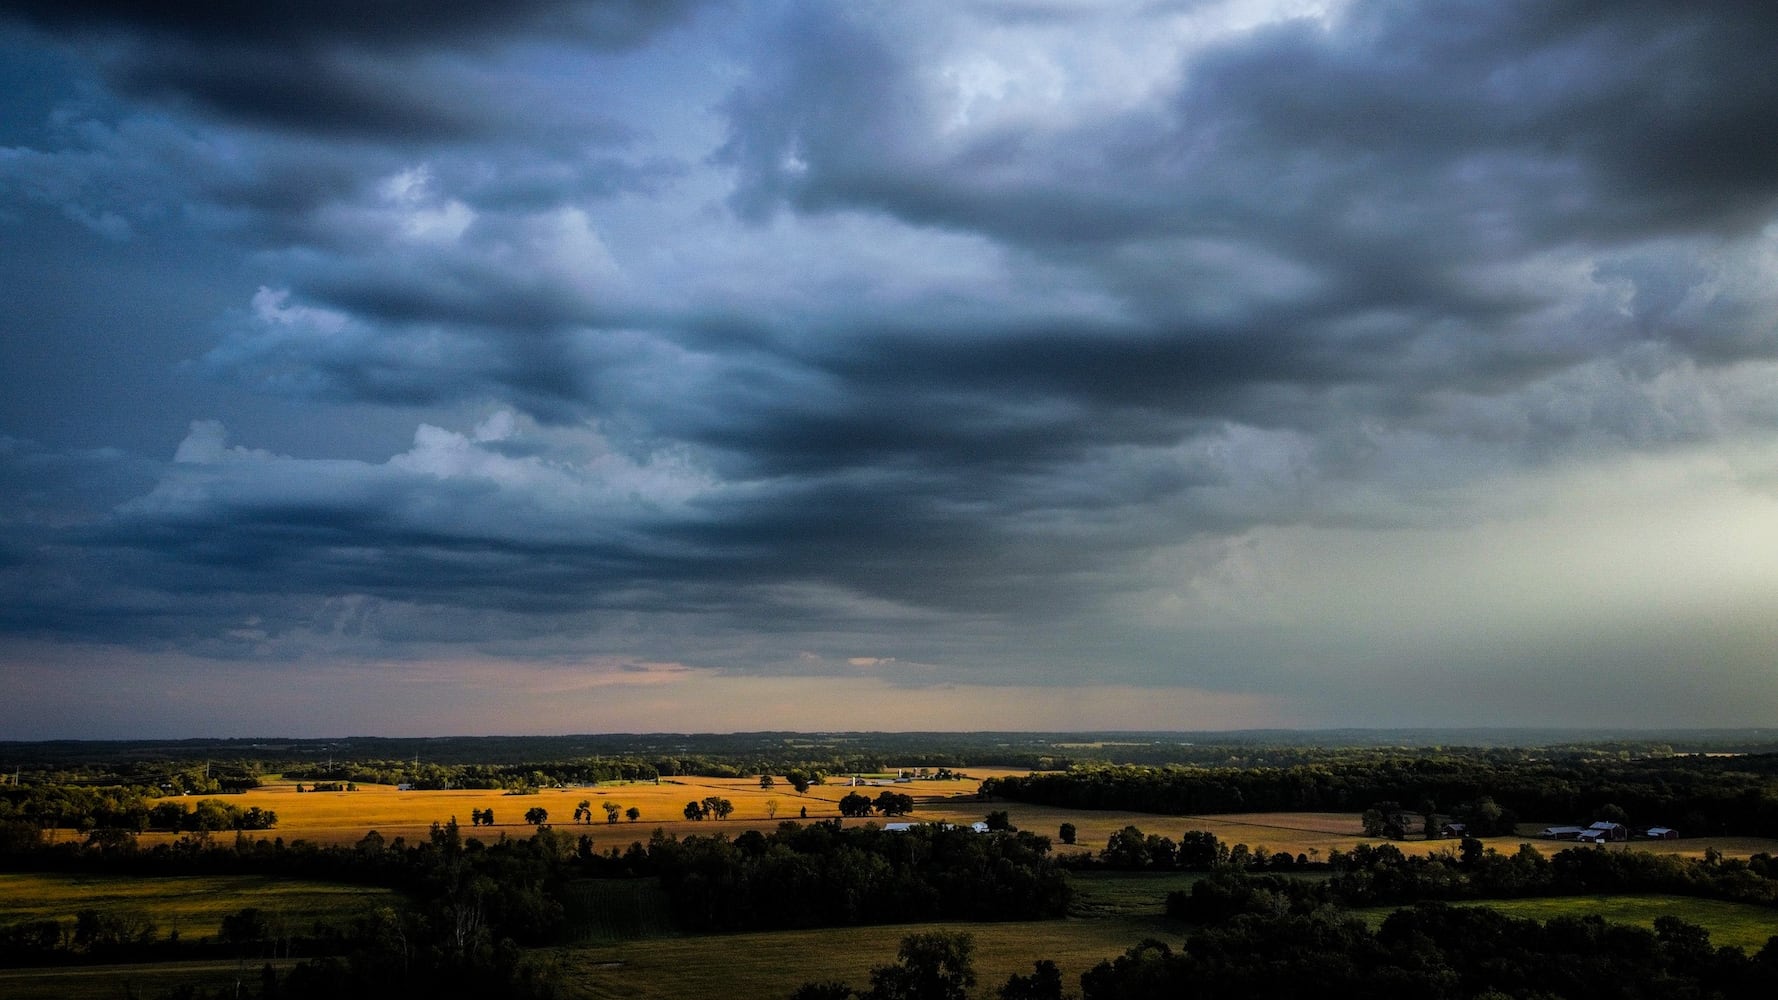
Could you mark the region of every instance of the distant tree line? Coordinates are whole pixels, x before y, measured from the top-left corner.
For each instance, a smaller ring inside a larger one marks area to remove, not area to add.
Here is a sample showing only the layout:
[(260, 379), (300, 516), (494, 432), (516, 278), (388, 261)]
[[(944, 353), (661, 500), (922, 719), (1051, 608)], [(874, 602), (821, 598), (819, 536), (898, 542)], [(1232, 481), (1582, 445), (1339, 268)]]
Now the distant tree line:
[(85, 832), (113, 830), (130, 832), (200, 830), (264, 830), (273, 828), (278, 820), (274, 811), (255, 806), (245, 808), (217, 799), (208, 798), (192, 803), (183, 798), (163, 798), (145, 794), (142, 790), (125, 787), (35, 786), (15, 790), (12, 795), (0, 795), (0, 823), (9, 827), (60, 828)]
[(1528, 757), (1517, 753), (1439, 753), (1422, 756), (1355, 752), (1350, 760), (1336, 758), (1317, 764), (1240, 770), (1191, 766), (1082, 765), (1063, 772), (1011, 776), (984, 782), (983, 795), (1067, 808), (1104, 809), (1180, 815), (1278, 811), (1359, 811), (1385, 801), (1456, 807), (1487, 802), (1509, 815), (1546, 821), (1588, 818), (1609, 804), (1634, 822), (1678, 827), (1688, 833), (1778, 836), (1778, 754), (1731, 758), (1677, 757), (1650, 759)]

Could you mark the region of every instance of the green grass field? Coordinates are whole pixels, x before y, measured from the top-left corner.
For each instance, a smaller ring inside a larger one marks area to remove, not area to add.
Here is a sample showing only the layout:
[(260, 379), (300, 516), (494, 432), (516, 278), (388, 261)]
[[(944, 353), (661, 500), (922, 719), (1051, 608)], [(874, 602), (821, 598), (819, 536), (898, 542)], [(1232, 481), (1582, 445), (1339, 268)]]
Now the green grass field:
[[(113, 966), (81, 966), (58, 968), (0, 969), (0, 996), (10, 1000), (116, 1000), (127, 997), (157, 996), (185, 986), (195, 986), (208, 991), (230, 991), (237, 982), (243, 983), (245, 996), (258, 996), (262, 961), (243, 966), (236, 961), (202, 961)], [(295, 964), (295, 960), (279, 960), (272, 963), (281, 972)]]
[(1069, 879), (1075, 893), (1069, 907), (1069, 916), (1086, 919), (1132, 917), (1159, 917), (1164, 914), (1166, 896), (1172, 891), (1189, 890), (1194, 883), (1205, 876), (1201, 873), (1088, 872), (1071, 874)]
[[(1666, 914), (1706, 928), (1714, 945), (1741, 947), (1751, 954), (1762, 948), (1770, 937), (1778, 934), (1778, 910), (1746, 904), (1673, 895), (1643, 894), (1635, 895), (1556, 897), (1509, 900), (1485, 900), (1456, 904), (1486, 906), (1512, 917), (1545, 921), (1554, 917), (1598, 915), (1608, 921), (1652, 928), (1655, 919)], [(1374, 927), (1397, 907), (1380, 907), (1354, 911)]]
[(1033, 961), (1046, 958), (1057, 962), (1067, 983), (1077, 984), (1079, 975), (1101, 960), (1114, 957), (1146, 937), (1159, 937), (1177, 947), (1181, 936), (1159, 916), (1058, 920), (1026, 923), (902, 925), (653, 939), (561, 951), (569, 1000), (678, 1000), (685, 997), (718, 997), (740, 1000), (783, 998), (805, 981), (839, 979), (864, 988), (871, 966), (893, 963), (900, 939), (909, 933), (937, 929), (966, 932), (975, 939), (976, 997), (992, 997), (1011, 973), (1029, 974)]
[(216, 935), (223, 917), (246, 907), (256, 907), (305, 932), (317, 921), (341, 924), (374, 907), (397, 901), (401, 897), (390, 890), (356, 885), (288, 880), (269, 876), (182, 876), (151, 878), (38, 874), (0, 874), (0, 925), (48, 919), (71, 923), (79, 909), (145, 913), (155, 924), (158, 937), (164, 938), (175, 929), (188, 941)]
[[(783, 997), (804, 981), (841, 979), (863, 987), (871, 966), (893, 962), (897, 943), (907, 933), (937, 928), (968, 933), (976, 939), (977, 997), (991, 997), (1010, 973), (1028, 973), (1033, 960), (1056, 960), (1070, 985), (1089, 967), (1150, 936), (1177, 945), (1185, 929), (1162, 916), (1167, 893), (1191, 887), (1201, 874), (1100, 872), (1071, 876), (1076, 893), (1068, 919), (1025, 923), (904, 925), (696, 936), (675, 936), (666, 921), (664, 901), (638, 884), (590, 880), (577, 886), (586, 914), (581, 945), (537, 953), (535, 958), (562, 966), (566, 998), (670, 998), (710, 995), (742, 999)], [(71, 919), (75, 910), (87, 907), (128, 909), (151, 914), (163, 936), (176, 925), (187, 938), (213, 935), (222, 916), (249, 905), (278, 912), (304, 927), (316, 920), (338, 920), (396, 898), (393, 893), (356, 886), (292, 882), (260, 877), (103, 878), (35, 875), (0, 875), (0, 923), (31, 919)], [(1538, 919), (1595, 914), (1612, 921), (1650, 927), (1659, 915), (1670, 914), (1707, 928), (1716, 944), (1758, 950), (1778, 929), (1778, 911), (1748, 905), (1665, 895), (1549, 898), (1477, 902), (1516, 917)], [(148, 966), (0, 970), (0, 995), (15, 1000), (120, 997), (127, 983), (138, 995), (188, 981), (223, 987), (243, 971), (231, 962), (182, 962)], [(1357, 911), (1374, 927), (1394, 908)], [(258, 966), (245, 972), (256, 988)]]

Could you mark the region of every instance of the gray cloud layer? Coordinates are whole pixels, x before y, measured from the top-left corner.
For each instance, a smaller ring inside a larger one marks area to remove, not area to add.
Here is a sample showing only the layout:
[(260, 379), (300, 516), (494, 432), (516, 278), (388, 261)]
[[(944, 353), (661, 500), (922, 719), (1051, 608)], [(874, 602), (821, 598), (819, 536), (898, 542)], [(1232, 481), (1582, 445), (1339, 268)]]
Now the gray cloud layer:
[[(1038, 5), (418, 5), (216, 5), (205, 17), (122, 4), (7, 4), (0, 37), (11, 80), (0, 136), (0, 272), (19, 293), (0, 351), (13, 401), (0, 410), (0, 629), (16, 638), (272, 660), (426, 655), (448, 647), (530, 659), (618, 653), (735, 671), (821, 672), (855, 657), (923, 663), (922, 681), (1134, 682), (1262, 692), (1377, 691), (1441, 655), (1436, 635), (1468, 643), (1478, 614), (1501, 637), (1498, 670), (1538, 655), (1590, 665), (1603, 647), (1549, 634), (1538, 606), (1565, 605), (1564, 568), (1525, 557), (1424, 609), (1430, 637), (1392, 620), (1386, 605), (1437, 584), (1368, 574), (1367, 561), (1481, 533), (1511, 548), (1533, 529), (1588, 538), (1592, 502), (1724, 519), (1771, 495), (1778, 345), (1778, 15), (1747, 4), (1351, 3), (1061, 9)], [(1370, 581), (1375, 597), (1330, 618), (1291, 576)], [(1345, 700), (1314, 720), (1416, 721), (1411, 696), (1369, 715)], [(1721, 600), (1759, 608), (1774, 580), (1751, 568)], [(1760, 668), (1754, 639), (1712, 668), (1731, 686)], [(1644, 605), (1628, 576), (1583, 633)], [(1630, 674), (1654, 676), (1675, 644), (1650, 640)], [(1712, 620), (1674, 593), (1675, 628)], [(1541, 595), (1492, 607), (1494, 587)], [(131, 291), (94, 326), (108, 287)]]

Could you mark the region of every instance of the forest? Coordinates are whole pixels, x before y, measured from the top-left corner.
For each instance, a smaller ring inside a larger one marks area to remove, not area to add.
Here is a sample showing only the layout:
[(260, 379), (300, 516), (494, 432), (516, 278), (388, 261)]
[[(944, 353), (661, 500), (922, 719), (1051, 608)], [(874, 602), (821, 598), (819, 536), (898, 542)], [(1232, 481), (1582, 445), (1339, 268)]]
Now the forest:
[(1004, 777), (984, 787), (984, 794), (1011, 800), (1080, 809), (1114, 809), (1174, 815), (1240, 812), (1364, 810), (1382, 802), (1411, 804), (1424, 815), (1444, 811), (1473, 820), (1485, 801), (1510, 815), (1495, 814), (1489, 821), (1510, 827), (1514, 819), (1590, 820), (1607, 807), (1630, 823), (1671, 825), (1692, 832), (1778, 836), (1778, 754), (1767, 752), (1729, 757), (1664, 755), (1632, 757), (1581, 751), (1430, 750), (1416, 753), (1354, 748), (1316, 763), (1238, 768), (1183, 765), (1082, 764), (1063, 771)]

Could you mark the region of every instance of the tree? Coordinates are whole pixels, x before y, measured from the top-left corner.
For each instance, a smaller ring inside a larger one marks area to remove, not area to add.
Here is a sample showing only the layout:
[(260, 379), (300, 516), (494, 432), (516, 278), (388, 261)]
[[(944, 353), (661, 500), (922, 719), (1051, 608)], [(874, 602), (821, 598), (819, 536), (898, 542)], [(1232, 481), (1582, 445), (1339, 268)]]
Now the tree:
[(852, 817), (867, 817), (872, 814), (873, 806), (871, 800), (865, 796), (854, 792), (848, 794), (839, 801), (838, 805), (841, 816)]
[(491, 807), (483, 810), (483, 821), (484, 825), (491, 826), (495, 824), (495, 816)]
[(704, 819), (704, 808), (698, 801), (689, 801), (682, 812), (687, 820), (698, 821)]
[(639, 820), (641, 813), (638, 807), (632, 806), (627, 809), (625, 814), (629, 822), (633, 823)]
[(1064, 822), (1060, 826), (1058, 831), (1060, 842), (1066, 845), (1071, 845), (1075, 844), (1077, 835), (1077, 829), (1074, 823)]
[(582, 799), (577, 805), (573, 815), (574, 821), (584, 823), (590, 823), (592, 818), (592, 812), (590, 806), (590, 800)]
[(762, 774), (759, 778), (759, 787), (763, 790), (769, 790), (774, 787), (775, 781), (772, 775), (766, 774)]
[(548, 813), (546, 809), (542, 807), (532, 807), (525, 812), (524, 816), (525, 822), (530, 825), (541, 826), (547, 823), (548, 817)]
[(779, 801), (775, 798), (765, 800), (764, 806), (768, 819), (774, 819), (780, 805)]
[(874, 967), (870, 974), (872, 986), (865, 1000), (965, 1000), (977, 977), (973, 967), (973, 938), (970, 934), (935, 931), (909, 935), (903, 938), (897, 952), (898, 964)]
[(1054, 962), (1049, 960), (1041, 960), (1034, 963), (1034, 972), (1029, 976), (1011, 975), (998, 992), (999, 1000), (1063, 1000), (1063, 982), (1061, 972)]
[(608, 801), (602, 804), (606, 814), (608, 824), (616, 824), (620, 816), (622, 807), (614, 802)]
[(1460, 840), (1460, 862), (1467, 867), (1473, 867), (1481, 861), (1485, 853), (1485, 848), (1483, 842), (1473, 837), (1465, 836)]
[(1229, 851), (1212, 832), (1198, 830), (1188, 830), (1183, 832), (1178, 844), (1177, 858), (1179, 866), (1190, 870), (1207, 870), (1228, 861)]
[(1514, 834), (1516, 826), (1516, 816), (1499, 805), (1492, 797), (1484, 796), (1471, 803), (1466, 803), (1455, 810), (1454, 819), (1465, 824), (1469, 834), (1479, 837)]
[(1108, 839), (1106, 848), (1102, 851), (1100, 857), (1103, 862), (1111, 867), (1136, 870), (1144, 867), (1150, 862), (1146, 839), (1139, 828), (1129, 824), (1121, 830), (1112, 834)]
[(238, 945), (243, 952), (263, 941), (269, 936), (269, 925), (262, 911), (254, 907), (248, 907), (222, 917), (218, 935), (218, 941)]
[(1383, 829), (1385, 821), (1385, 816), (1383, 810), (1374, 806), (1365, 810), (1361, 815), (1361, 827), (1365, 836), (1372, 837), (1379, 837), (1383, 835)]
[(807, 774), (798, 770), (793, 770), (786, 773), (785, 777), (789, 780), (794, 790), (799, 794), (805, 794), (809, 790), (811, 783)]
[(1008, 811), (990, 811), (985, 818), (986, 825), (990, 831), (1015, 832), (1016, 828), (1011, 824)]
[(718, 820), (723, 820), (727, 818), (732, 814), (734, 807), (731, 801), (725, 798), (717, 798), (711, 804), (711, 808)]
[(1405, 839), (1407, 832), (1402, 808), (1396, 801), (1378, 802), (1362, 814), (1361, 821), (1365, 835), (1374, 837), (1379, 836), (1389, 839)]
[(874, 808), (884, 816), (904, 815), (913, 811), (913, 801), (911, 796), (890, 791), (886, 791), (879, 794), (873, 803)]

